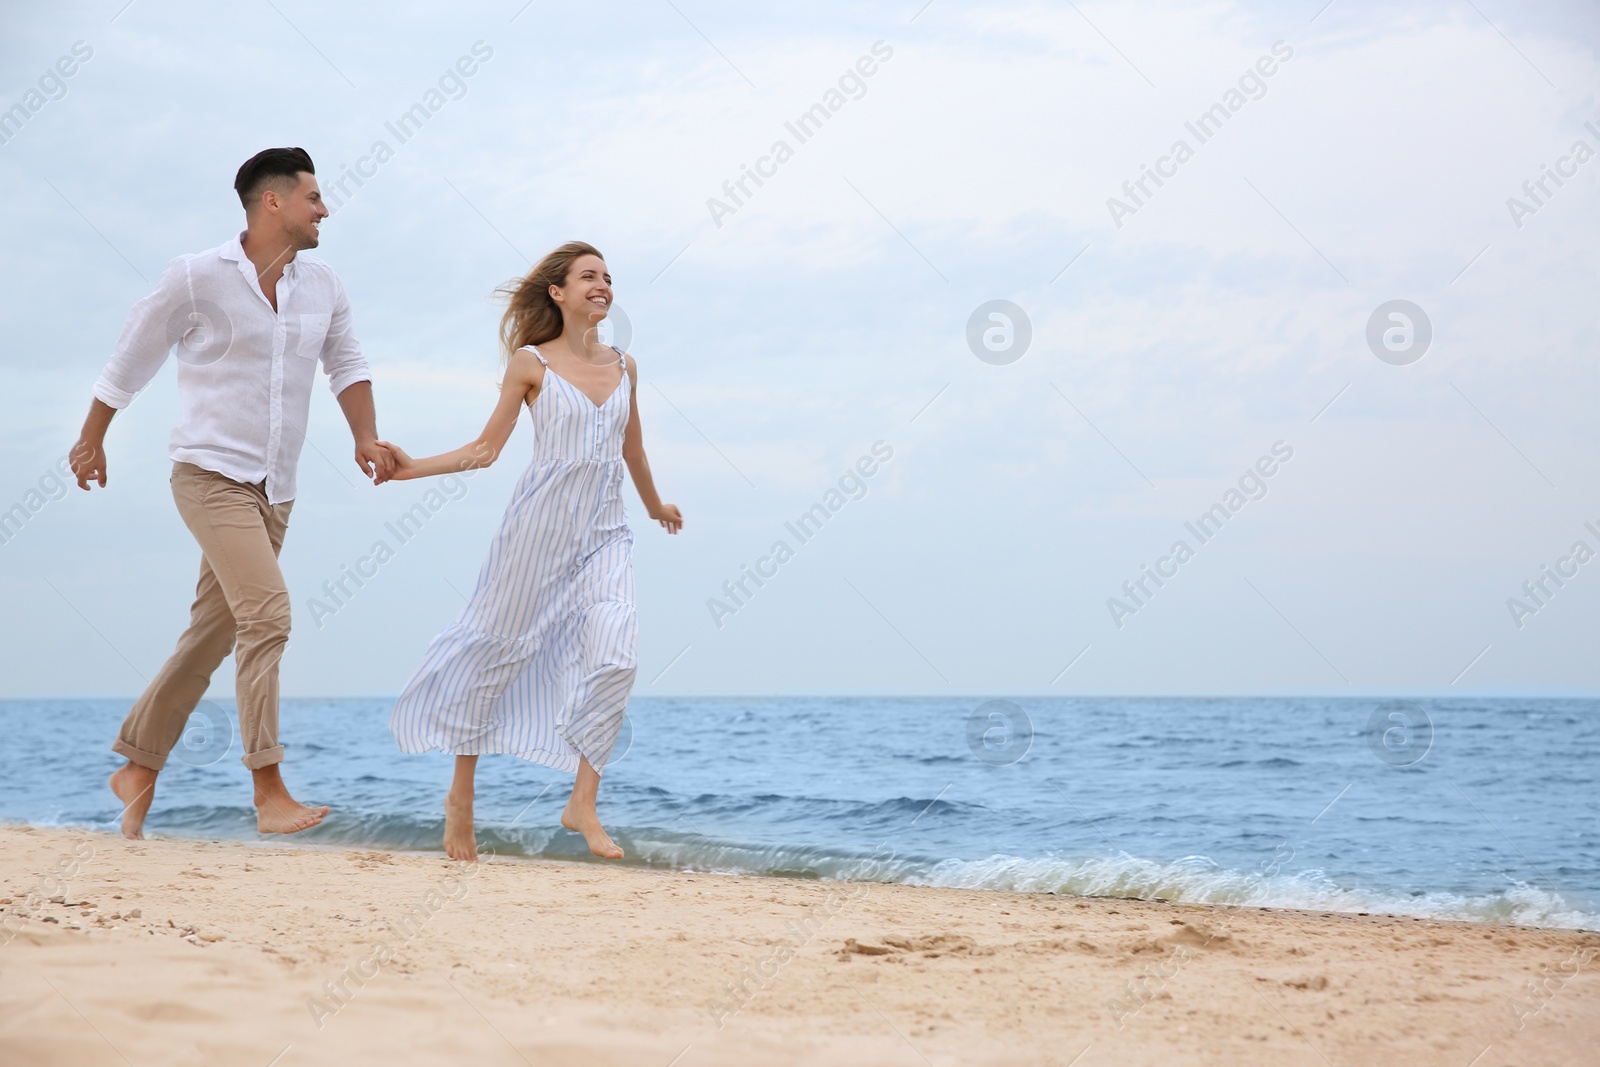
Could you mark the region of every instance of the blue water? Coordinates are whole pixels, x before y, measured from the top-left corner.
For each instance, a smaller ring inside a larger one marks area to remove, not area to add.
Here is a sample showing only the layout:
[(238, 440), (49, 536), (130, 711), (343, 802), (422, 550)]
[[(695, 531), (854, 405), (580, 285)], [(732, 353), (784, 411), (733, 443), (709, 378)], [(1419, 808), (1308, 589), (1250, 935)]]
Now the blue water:
[[(1600, 700), (1130, 699), (1023, 699), (978, 711), (978, 700), (915, 698), (638, 699), (601, 789), (601, 815), (634, 864), (671, 869), (830, 878), (867, 878), (916, 884), (1396, 914), (1600, 929)], [(335, 806), (328, 820), (302, 839), (320, 844), (438, 851), (450, 757), (401, 755), (387, 732), (387, 699), (286, 701), (282, 715), (287, 777), (297, 796)], [(103, 781), (120, 761), (108, 748), (128, 705), (125, 701), (0, 701), (4, 746), (0, 820), (113, 829), (119, 812)], [(148, 828), (155, 835), (256, 838), (248, 783), (227, 711), (207, 703), (162, 778)], [(505, 755), (479, 761), (479, 839), (500, 854), (589, 860), (580, 839), (555, 825), (571, 778)]]

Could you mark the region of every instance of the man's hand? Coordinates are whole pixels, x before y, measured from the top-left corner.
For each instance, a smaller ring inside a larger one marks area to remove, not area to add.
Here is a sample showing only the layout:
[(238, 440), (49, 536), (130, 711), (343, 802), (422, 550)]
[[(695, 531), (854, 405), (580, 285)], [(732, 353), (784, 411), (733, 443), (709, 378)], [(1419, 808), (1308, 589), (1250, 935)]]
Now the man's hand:
[(357, 444), (355, 458), (364, 475), (372, 479), (374, 485), (380, 485), (392, 478), (394, 473), (394, 459), (388, 450), (375, 439)]
[(102, 489), (107, 485), (107, 469), (106, 458), (102, 441), (80, 438), (70, 452), (71, 469), (80, 488), (86, 491), (90, 489), (89, 481), (95, 480)]
[(415, 477), (415, 461), (397, 445), (387, 441), (381, 441), (377, 443), (389, 453), (394, 466), (391, 480), (408, 480)]
[(374, 485), (381, 485), (393, 476), (393, 460), (378, 442), (371, 381), (362, 380), (352, 383), (339, 393), (337, 398), (356, 442), (355, 460), (365, 476), (371, 479)]
[(106, 458), (103, 445), (105, 434), (117, 410), (97, 398), (91, 401), (90, 410), (80, 433), (80, 437), (69, 453), (70, 466), (80, 488), (86, 491), (90, 489), (89, 481), (95, 480), (102, 489), (107, 485)]

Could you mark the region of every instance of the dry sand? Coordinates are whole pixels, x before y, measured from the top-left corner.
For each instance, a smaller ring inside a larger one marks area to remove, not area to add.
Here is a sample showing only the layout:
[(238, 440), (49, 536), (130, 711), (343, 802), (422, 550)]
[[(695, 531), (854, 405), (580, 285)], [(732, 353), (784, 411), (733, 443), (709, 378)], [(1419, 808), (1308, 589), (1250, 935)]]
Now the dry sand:
[(504, 860), (461, 866), (438, 856), (183, 840), (133, 842), (81, 831), (0, 826), (0, 1062), (6, 1065), (284, 1067), (319, 1064), (645, 1065), (651, 1067), (751, 1064), (886, 1065), (1440, 1065), (1444, 1067), (1575, 1067), (1600, 1061), (1600, 934), (1400, 919), (912, 887), (674, 873), (626, 867)]

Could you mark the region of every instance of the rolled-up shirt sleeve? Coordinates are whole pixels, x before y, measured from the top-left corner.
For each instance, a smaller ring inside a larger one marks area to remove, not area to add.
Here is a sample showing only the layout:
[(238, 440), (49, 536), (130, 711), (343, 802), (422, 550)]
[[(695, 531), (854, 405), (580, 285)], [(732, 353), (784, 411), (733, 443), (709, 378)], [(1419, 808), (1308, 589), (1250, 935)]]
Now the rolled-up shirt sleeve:
[(333, 310), (321, 353), (322, 366), (329, 379), (330, 389), (336, 397), (352, 384), (372, 380), (369, 367), (354, 333), (351, 307), (342, 282), (335, 281), (337, 292)]
[(93, 386), (94, 396), (109, 406), (119, 410), (128, 406), (138, 392), (152, 380), (165, 362), (176, 339), (171, 333), (171, 317), (189, 301), (186, 257), (178, 257), (169, 263), (154, 291), (134, 306), (127, 319), (111, 359)]

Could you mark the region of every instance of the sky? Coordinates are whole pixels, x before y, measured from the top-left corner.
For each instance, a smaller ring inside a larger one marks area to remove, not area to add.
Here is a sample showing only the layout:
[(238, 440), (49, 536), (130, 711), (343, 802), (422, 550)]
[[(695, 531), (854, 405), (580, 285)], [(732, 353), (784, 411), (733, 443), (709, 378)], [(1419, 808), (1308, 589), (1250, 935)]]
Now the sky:
[[(649, 522), (629, 487), (640, 624), (639, 695), (1594, 694), (1600, 687), (1600, 500), (1594, 419), (1599, 148), (1595, 7), (1574, 2), (970, 3), (467, 2), (449, 5), (111, 1), (6, 6), (0, 45), (0, 191), (7, 215), (0, 255), (0, 697), (135, 696), (168, 656), (186, 620), (200, 556), (172, 505), (166, 439), (178, 409), (171, 363), (111, 426), (107, 490), (66, 492), (57, 476), (124, 319), (174, 256), (220, 245), (243, 227), (233, 172), (261, 147), (305, 146), (336, 209), (316, 251), (344, 280), (374, 377), (381, 434), (420, 456), (472, 440), (493, 407), (499, 363), (495, 290), (566, 239), (589, 240), (608, 257), (656, 484), (687, 520), (676, 538)], [(362, 481), (337, 403), (319, 386), (282, 561), (295, 612), (282, 678), (285, 696), (393, 695), (464, 601), (531, 446), (523, 423), (498, 465), (452, 487)], [(383, 541), (394, 554), (347, 597), (324, 591)], [(402, 543), (390, 525), (419, 503), (428, 517)], [(213, 681), (212, 697), (232, 697), (231, 660)]]

